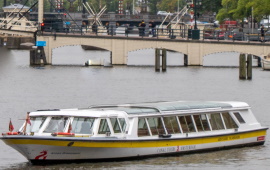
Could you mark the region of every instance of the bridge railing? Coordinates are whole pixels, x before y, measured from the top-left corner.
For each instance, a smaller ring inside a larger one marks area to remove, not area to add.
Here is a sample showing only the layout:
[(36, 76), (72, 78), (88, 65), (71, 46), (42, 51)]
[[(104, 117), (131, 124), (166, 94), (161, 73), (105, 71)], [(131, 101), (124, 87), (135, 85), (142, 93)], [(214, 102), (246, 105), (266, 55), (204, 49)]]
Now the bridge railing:
[[(193, 39), (193, 35), (190, 35), (190, 30), (185, 27), (180, 29), (158, 28), (152, 29), (148, 27), (135, 27), (121, 26), (117, 27), (115, 26), (103, 27), (99, 26), (85, 27), (70, 26), (70, 27), (63, 29), (60, 34), (74, 34), (84, 36), (90, 35), (101, 36), (135, 37), (146, 38), (154, 38), (183, 39)], [(199, 38), (201, 40), (214, 40), (221, 41), (219, 40), (230, 41), (260, 41), (261, 37), (260, 33), (237, 33), (230, 31), (217, 31), (201, 30)], [(270, 41), (270, 33), (265, 33), (265, 41)], [(57, 31), (52, 29), (50, 34), (57, 34)]]
[(58, 34), (74, 34), (84, 36), (90, 35), (101, 36), (116, 36), (121, 37), (119, 36), (126, 37), (133, 37), (150, 38), (148, 37), (157, 38), (168, 38), (172, 39), (181, 38), (188, 38), (188, 33), (186, 28), (180, 29), (157, 28), (153, 29), (148, 27), (135, 27), (121, 26), (117, 27), (115, 26), (103, 27), (99, 26), (85, 27), (79, 27), (71, 25), (67, 28), (63, 28), (60, 32), (53, 29), (47, 30), (46, 29), (45, 33)]
[[(254, 33), (250, 32), (242, 32), (224, 31), (215, 31), (203, 30), (202, 35), (203, 36), (201, 36), (203, 40), (218, 40), (237, 41), (260, 41), (261, 39), (261, 34), (258, 32)], [(264, 37), (265, 42), (266, 41), (270, 41), (270, 32), (267, 32)]]
[(89, 28), (85, 27), (80, 30), (73, 30), (73, 32), (76, 31), (77, 33), (81, 33), (83, 35), (88, 35), (105, 36), (103, 35), (112, 36), (116, 36), (133, 37), (137, 37), (146, 38), (150, 37), (155, 38), (168, 38), (172, 39), (179, 38), (188, 38), (187, 35), (187, 29), (175, 29), (159, 28), (151, 29), (153, 28), (137, 27), (95, 27)]

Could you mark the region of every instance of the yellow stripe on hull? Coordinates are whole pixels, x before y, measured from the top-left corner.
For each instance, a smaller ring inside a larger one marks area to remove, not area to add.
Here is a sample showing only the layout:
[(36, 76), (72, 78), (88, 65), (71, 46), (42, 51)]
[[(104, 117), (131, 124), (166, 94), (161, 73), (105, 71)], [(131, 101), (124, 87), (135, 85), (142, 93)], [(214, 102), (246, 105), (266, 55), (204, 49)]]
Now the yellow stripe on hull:
[(227, 135), (208, 137), (185, 138), (177, 139), (170, 138), (166, 139), (146, 140), (140, 140), (142, 141), (137, 140), (133, 141), (127, 139), (126, 141), (120, 140), (122, 141), (113, 140), (115, 141), (106, 140), (102, 141), (98, 140), (97, 141), (93, 140), (89, 141), (86, 140), (82, 141), (74, 139), (74, 141), (70, 138), (67, 140), (62, 140), (64, 139), (58, 140), (56, 138), (52, 140), (32, 139), (18, 139), (7, 138), (3, 141), (8, 145), (42, 145), (65, 146), (79, 147), (98, 148), (142, 148), (161, 147), (165, 147), (191, 145), (214, 143), (230, 141), (243, 139), (257, 137), (266, 135), (266, 130), (260, 130), (256, 131), (249, 132), (239, 133), (232, 135)]

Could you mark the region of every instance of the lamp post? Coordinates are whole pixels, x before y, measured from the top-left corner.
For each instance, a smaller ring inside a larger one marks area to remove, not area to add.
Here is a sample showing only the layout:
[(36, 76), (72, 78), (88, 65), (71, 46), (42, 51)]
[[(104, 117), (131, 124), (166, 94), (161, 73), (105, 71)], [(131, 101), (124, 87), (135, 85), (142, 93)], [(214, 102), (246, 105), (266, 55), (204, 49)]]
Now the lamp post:
[(134, 16), (135, 12), (135, 5), (134, 7), (135, 3), (135, 0), (133, 0), (133, 11), (132, 9), (133, 13), (132, 13)]
[(179, 0), (178, 1), (177, 14), (177, 22), (179, 18)]
[(39, 24), (43, 23), (44, 11), (44, 1), (43, 0), (39, 0), (38, 5), (38, 22)]
[(197, 26), (197, 0), (194, 0), (194, 16), (195, 24), (194, 29), (197, 30), (198, 29)]

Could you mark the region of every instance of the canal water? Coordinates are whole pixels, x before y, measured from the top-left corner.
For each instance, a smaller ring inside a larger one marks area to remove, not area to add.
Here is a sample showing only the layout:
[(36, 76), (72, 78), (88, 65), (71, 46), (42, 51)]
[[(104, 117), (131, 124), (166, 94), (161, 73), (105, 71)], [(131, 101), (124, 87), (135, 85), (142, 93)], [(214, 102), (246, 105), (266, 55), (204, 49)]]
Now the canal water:
[[(105, 60), (110, 60), (108, 52), (97, 52), (83, 51), (78, 45), (66, 48), (58, 48), (53, 51), (53, 65), (44, 67), (29, 67), (29, 51), (19, 50), (8, 50), (0, 47), (0, 133), (8, 131), (8, 125), (10, 118), (17, 131), (22, 124), (27, 112), (42, 109), (70, 108), (83, 107), (99, 104), (113, 104), (158, 101), (172, 101), (176, 100), (203, 101), (207, 100), (214, 101), (243, 101), (248, 103), (253, 109), (254, 114), (262, 125), (268, 127), (270, 126), (270, 91), (268, 87), (270, 83), (270, 71), (264, 71), (260, 68), (253, 68), (253, 80), (238, 80), (239, 72), (238, 67), (238, 53), (221, 53), (204, 56), (204, 66), (223, 66), (219, 67), (183, 66), (183, 56), (178, 53), (168, 52), (168, 62), (170, 66), (166, 72), (155, 72), (153, 67), (154, 59), (153, 50), (135, 51), (128, 54), (128, 66), (98, 67), (99, 66), (89, 67), (82, 66), (86, 60), (101, 57)], [(92, 168), (99, 169), (190, 169), (243, 169), (248, 170), (270, 168), (270, 134), (266, 139), (265, 145), (260, 146), (192, 154), (164, 157), (149, 158), (141, 160), (95, 163), (67, 164), (44, 166), (33, 166), (20, 154), (0, 141), (0, 169), (88, 169)]]

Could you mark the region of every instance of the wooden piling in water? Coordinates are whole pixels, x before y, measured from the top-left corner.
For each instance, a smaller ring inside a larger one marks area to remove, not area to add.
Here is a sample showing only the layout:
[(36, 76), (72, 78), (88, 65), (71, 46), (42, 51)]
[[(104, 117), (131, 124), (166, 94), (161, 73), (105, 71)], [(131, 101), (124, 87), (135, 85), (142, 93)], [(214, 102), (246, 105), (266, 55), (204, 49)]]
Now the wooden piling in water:
[(166, 71), (167, 63), (167, 50), (166, 49), (162, 49), (162, 71)]
[(20, 37), (7, 37), (7, 42), (6, 47), (9, 49), (19, 49), (21, 41)]
[(247, 59), (247, 79), (250, 79), (248, 80), (252, 79), (252, 55), (250, 54), (248, 54)]
[(184, 66), (188, 66), (188, 55), (184, 54)]
[(240, 54), (239, 59), (239, 79), (246, 79), (246, 58), (245, 54)]
[(258, 65), (256, 66), (261, 67), (262, 67), (261, 62), (261, 57), (257, 56), (257, 59)]
[(0, 47), (4, 45), (4, 38), (2, 37), (0, 37)]
[(47, 64), (46, 58), (45, 54), (44, 49), (43, 47), (37, 47), (39, 48), (30, 50), (30, 65), (42, 65), (42, 66), (46, 64)]
[(155, 70), (158, 71), (160, 70), (160, 50), (161, 49), (157, 48), (155, 50)]

